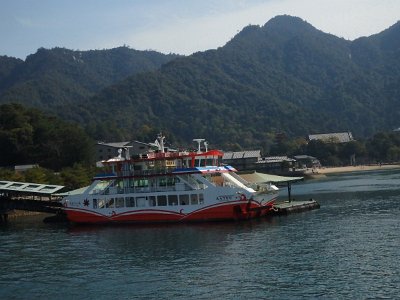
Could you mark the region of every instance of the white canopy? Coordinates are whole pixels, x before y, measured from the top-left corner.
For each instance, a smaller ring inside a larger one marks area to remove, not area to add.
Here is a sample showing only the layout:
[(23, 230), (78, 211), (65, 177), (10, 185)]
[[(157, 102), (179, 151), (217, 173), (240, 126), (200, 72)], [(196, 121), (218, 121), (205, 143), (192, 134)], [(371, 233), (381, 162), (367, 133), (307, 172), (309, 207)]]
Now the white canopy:
[(242, 178), (249, 182), (261, 184), (259, 183), (274, 183), (291, 182), (298, 181), (303, 179), (303, 177), (288, 177), (275, 175), (260, 173), (255, 171), (255, 172), (244, 174), (239, 174)]

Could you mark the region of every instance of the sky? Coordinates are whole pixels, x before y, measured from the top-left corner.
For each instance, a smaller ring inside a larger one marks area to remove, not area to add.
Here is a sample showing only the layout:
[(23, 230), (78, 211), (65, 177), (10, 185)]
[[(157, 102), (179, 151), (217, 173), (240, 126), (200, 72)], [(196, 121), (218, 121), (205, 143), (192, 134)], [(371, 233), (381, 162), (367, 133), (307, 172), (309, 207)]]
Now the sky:
[(195, 52), (218, 48), (223, 46), (247, 25), (263, 25), (273, 17), (284, 14), (300, 17), (318, 29), (349, 40), (378, 33), (386, 29), (400, 20), (400, 0), (0, 0), (0, 54), (23, 59), (28, 55), (33, 54), (40, 48), (63, 47), (74, 50), (109, 49), (125, 45), (138, 50), (155, 50), (166, 54), (171, 53), (189, 55)]

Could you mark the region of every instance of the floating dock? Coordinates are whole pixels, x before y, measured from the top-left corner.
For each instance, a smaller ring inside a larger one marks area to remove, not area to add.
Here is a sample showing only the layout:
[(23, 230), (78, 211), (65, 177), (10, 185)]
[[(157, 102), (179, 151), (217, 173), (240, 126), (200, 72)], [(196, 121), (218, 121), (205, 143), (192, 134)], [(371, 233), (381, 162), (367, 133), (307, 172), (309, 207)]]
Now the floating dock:
[(274, 204), (274, 208), (271, 212), (272, 215), (287, 215), (293, 213), (301, 212), (320, 208), (320, 204), (315, 200), (313, 199), (309, 199), (311, 200), (299, 201), (288, 201), (278, 202)]

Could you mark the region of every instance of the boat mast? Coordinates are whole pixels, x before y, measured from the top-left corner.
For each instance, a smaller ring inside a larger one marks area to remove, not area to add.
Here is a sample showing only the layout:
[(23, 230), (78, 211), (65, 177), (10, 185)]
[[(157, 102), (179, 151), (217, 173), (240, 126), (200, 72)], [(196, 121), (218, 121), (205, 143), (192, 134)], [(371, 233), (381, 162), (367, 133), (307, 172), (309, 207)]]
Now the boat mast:
[(198, 143), (198, 150), (197, 152), (198, 154), (201, 153), (201, 142), (205, 141), (205, 139), (197, 138), (199, 139), (193, 139), (193, 141)]
[(158, 143), (157, 142), (158, 146), (158, 147), (161, 153), (164, 153), (165, 152), (164, 147), (164, 142), (165, 136), (161, 135), (163, 134), (161, 132), (160, 135), (159, 133), (157, 137)]

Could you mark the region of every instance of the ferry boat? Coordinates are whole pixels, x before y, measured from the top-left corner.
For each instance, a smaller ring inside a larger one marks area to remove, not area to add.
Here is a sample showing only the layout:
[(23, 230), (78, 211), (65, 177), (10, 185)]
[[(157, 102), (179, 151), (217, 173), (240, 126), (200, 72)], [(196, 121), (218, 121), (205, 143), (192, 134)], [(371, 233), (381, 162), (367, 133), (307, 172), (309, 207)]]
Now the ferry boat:
[[(91, 185), (83, 189), (70, 192), (63, 200), (63, 208), (69, 221), (75, 223), (143, 223), (166, 222), (192, 222), (234, 220), (244, 220), (266, 215), (273, 208), (273, 204), (278, 195), (278, 188), (271, 184), (256, 184), (248, 182), (238, 175), (236, 169), (231, 166), (221, 164), (223, 153), (218, 150), (208, 150), (206, 142), (202, 139), (194, 139), (198, 144), (198, 151), (175, 151), (165, 150), (163, 135), (158, 135), (158, 140), (159, 149), (137, 157), (129, 157), (129, 150), (123, 158), (121, 148), (117, 157), (102, 162), (108, 173), (95, 176)], [(200, 150), (202, 141), (205, 146), (205, 151)]]

